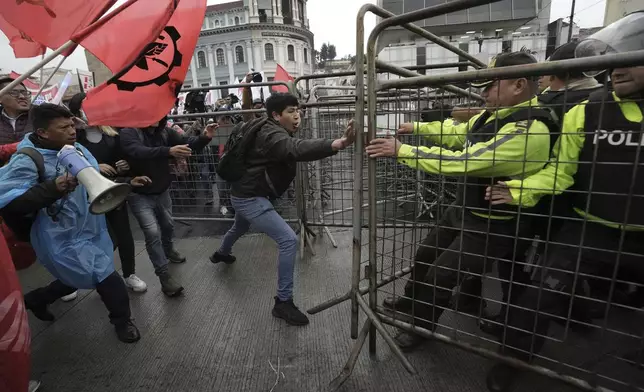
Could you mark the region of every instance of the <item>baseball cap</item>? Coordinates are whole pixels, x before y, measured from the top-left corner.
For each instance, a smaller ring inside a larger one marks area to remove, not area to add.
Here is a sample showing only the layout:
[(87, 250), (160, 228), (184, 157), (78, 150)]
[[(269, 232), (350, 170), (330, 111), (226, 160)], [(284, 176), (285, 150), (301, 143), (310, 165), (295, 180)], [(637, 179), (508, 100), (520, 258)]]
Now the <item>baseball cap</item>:
[[(511, 66), (531, 64), (537, 63), (536, 58), (529, 53), (524, 51), (519, 51), (517, 52), (503, 53), (496, 56), (492, 59), (487, 68), (497, 68)], [(470, 83), (472, 87), (481, 88), (486, 87), (494, 82), (494, 80), (482, 80), (478, 81), (474, 81)]]

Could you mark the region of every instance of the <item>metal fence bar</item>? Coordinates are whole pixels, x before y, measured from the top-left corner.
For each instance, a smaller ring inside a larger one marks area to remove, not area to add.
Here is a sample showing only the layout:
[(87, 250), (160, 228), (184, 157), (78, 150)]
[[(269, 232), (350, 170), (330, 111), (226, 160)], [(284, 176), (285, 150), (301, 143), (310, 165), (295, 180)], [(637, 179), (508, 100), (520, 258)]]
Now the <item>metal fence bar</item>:
[[(392, 65), (376, 59), (376, 65), (393, 73), (406, 77), (410, 77), (421, 76), (421, 75), (415, 72), (407, 70), (403, 68)], [(480, 101), (486, 101), (483, 97), (478, 94), (472, 92), (449, 84), (444, 84), (446, 85), (441, 85), (441, 89), (463, 96)]]
[(447, 83), (470, 82), (477, 80), (487, 80), (503, 78), (513, 78), (559, 74), (565, 74), (572, 71), (593, 71), (617, 68), (639, 66), (644, 63), (644, 49), (630, 52), (567, 60), (551, 61), (535, 64), (484, 69), (440, 75), (419, 76), (402, 79), (384, 81), (379, 83), (377, 90), (385, 90), (395, 88), (416, 88), (420, 86), (441, 86)]

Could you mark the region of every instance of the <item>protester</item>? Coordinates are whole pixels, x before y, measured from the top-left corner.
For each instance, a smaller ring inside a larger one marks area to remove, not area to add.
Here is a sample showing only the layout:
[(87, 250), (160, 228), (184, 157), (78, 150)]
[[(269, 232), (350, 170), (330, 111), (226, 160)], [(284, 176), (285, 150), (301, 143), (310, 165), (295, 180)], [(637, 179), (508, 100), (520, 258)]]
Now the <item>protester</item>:
[[(31, 132), (31, 125), (28, 120), (28, 113), (31, 106), (31, 94), (27, 89), (24, 84), (21, 83), (16, 86), (8, 93), (0, 96), (0, 145), (2, 145), (20, 142), (27, 133)], [(5, 78), (0, 78), (0, 91), (14, 80), (7, 77)]]
[[(419, 325), (431, 330), (435, 327), (444, 309), (449, 306), (453, 289), (464, 277), (479, 276), (487, 270), (487, 260), (500, 259), (499, 268), (510, 272), (514, 263), (515, 237), (529, 238), (530, 224), (528, 217), (517, 217), (517, 210), (512, 208), (491, 208), (483, 198), (486, 186), (495, 183), (495, 178), (521, 177), (539, 171), (548, 160), (550, 148), (550, 128), (556, 128), (549, 112), (538, 109), (536, 81), (529, 78), (516, 78), (507, 80), (483, 81), (474, 85), (483, 89), (482, 95), (486, 102), (486, 110), (464, 123), (456, 125), (452, 120), (401, 124), (399, 134), (420, 134), (437, 145), (432, 147), (406, 145), (393, 138), (372, 140), (366, 151), (371, 158), (394, 157), (401, 163), (415, 169), (434, 174), (466, 176), (455, 204), (447, 210), (440, 224), (429, 233), (417, 251), (411, 279), (406, 286), (403, 298), (386, 298), (383, 306), (400, 311), (414, 311)], [(502, 53), (491, 62), (490, 67), (500, 67), (537, 63), (535, 58), (526, 52)], [(403, 349), (412, 349), (426, 340), (415, 334), (401, 332), (395, 339)], [(463, 297), (458, 302), (474, 303), (479, 309), (480, 297)]]
[[(554, 235), (544, 264), (545, 268), (536, 285), (528, 288), (510, 309), (504, 343), (504, 353), (528, 361), (542, 351), (551, 321), (558, 319), (569, 319), (579, 305), (580, 289), (585, 281), (615, 279), (615, 273), (621, 273), (628, 277), (627, 282), (641, 286), (644, 282), (644, 176), (642, 169), (643, 114), (641, 100), (644, 95), (644, 66), (628, 68), (616, 68), (610, 73), (614, 92), (601, 89), (590, 94), (589, 99), (574, 107), (565, 115), (561, 136), (555, 145), (552, 161), (543, 170), (522, 180), (507, 181), (487, 189), (486, 198), (496, 205), (510, 204), (530, 208), (544, 196), (565, 192), (569, 194), (569, 214), (565, 216), (561, 229)], [(644, 49), (644, 10), (631, 14), (599, 31), (580, 43), (576, 50), (576, 57), (604, 54), (608, 52), (626, 52)], [(519, 372), (506, 364), (498, 364), (488, 373), (487, 384), (490, 391), (508, 392)], [(632, 341), (633, 347), (640, 347), (639, 338)], [(571, 324), (580, 321), (573, 318)], [(616, 300), (613, 295), (608, 301)]]
[(184, 289), (171, 274), (168, 268), (168, 261), (181, 264), (187, 260), (175, 250), (173, 243), (174, 225), (172, 214), (172, 202), (169, 191), (172, 178), (170, 164), (170, 158), (189, 158), (194, 151), (199, 151), (209, 144), (216, 128), (214, 124), (207, 126), (202, 135), (196, 137), (182, 136), (174, 130), (166, 127), (167, 120), (164, 118), (158, 122), (142, 129), (125, 128), (120, 131), (120, 142), (124, 157), (129, 162), (131, 175), (146, 176), (151, 179), (151, 183), (134, 190), (128, 199), (128, 203), (144, 234), (147, 252), (161, 283), (161, 291), (169, 297), (178, 296)]
[[(80, 120), (77, 124), (77, 139), (79, 143), (89, 150), (98, 162), (101, 174), (115, 182), (128, 183), (131, 179), (129, 175), (129, 164), (123, 158), (120, 146), (120, 139), (118, 133), (110, 126), (99, 126), (91, 127), (86, 125), (86, 120), (81, 108), (82, 103), (86, 96), (83, 92), (72, 96), (69, 105), (70, 111)], [(122, 273), (126, 286), (136, 292), (143, 292), (147, 290), (147, 284), (135, 275), (135, 246), (129, 221), (127, 201), (116, 209), (107, 213), (106, 217), (111, 239), (118, 249), (122, 268)]]
[(313, 140), (299, 139), (293, 136), (298, 130), (301, 122), (298, 99), (291, 94), (273, 93), (265, 103), (269, 116), (264, 120), (253, 120), (251, 124), (262, 127), (257, 131), (256, 138), (246, 153), (246, 162), (245, 173), (241, 179), (231, 184), (232, 204), (236, 212), (234, 225), (226, 234), (219, 249), (209, 258), (214, 263), (223, 262), (230, 265), (237, 259), (231, 254), (234, 243), (252, 227), (256, 230), (266, 234), (277, 243), (279, 249), (278, 264), (278, 289), (272, 314), (292, 325), (306, 325), (310, 321), (293, 303), (293, 274), (296, 255), (297, 237), (294, 231), (274, 209), (272, 201), (282, 195), (287, 189), (295, 177), (297, 161), (314, 161), (328, 157), (350, 146), (355, 138), (352, 121), (347, 128), (343, 137), (335, 140), (317, 139)]
[[(127, 289), (121, 277), (114, 270), (112, 243), (109, 238), (104, 216), (90, 214), (87, 190), (83, 184), (78, 184), (77, 179), (64, 172), (65, 168), (59, 165), (57, 154), (64, 145), (74, 145), (97, 170), (99, 165), (89, 151), (76, 142), (76, 133), (72, 114), (65, 108), (50, 104), (43, 104), (32, 109), (32, 125), (35, 132), (27, 135), (17, 148), (32, 147), (43, 156), (45, 165), (44, 182), (40, 183), (36, 164), (28, 155), (15, 155), (7, 165), (0, 169), (0, 209), (6, 223), (29, 220), (30, 214), (35, 214), (31, 230), (31, 242), (39, 262), (59, 280), (52, 283), (64, 289), (58, 293), (42, 289), (35, 290), (25, 296), (25, 306), (35, 312), (48, 313), (47, 306), (63, 295), (68, 294), (75, 288), (88, 289), (95, 288), (109, 312), (109, 317), (120, 340), (129, 343), (138, 341), (141, 335), (132, 321)], [(146, 179), (134, 178), (130, 183), (134, 186), (142, 185)]]

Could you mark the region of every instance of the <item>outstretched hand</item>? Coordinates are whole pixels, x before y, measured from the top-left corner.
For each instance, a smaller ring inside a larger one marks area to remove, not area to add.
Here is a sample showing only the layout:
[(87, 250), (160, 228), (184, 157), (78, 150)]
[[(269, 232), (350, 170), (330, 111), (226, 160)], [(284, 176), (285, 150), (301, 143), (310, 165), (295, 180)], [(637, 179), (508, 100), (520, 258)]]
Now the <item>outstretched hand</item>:
[(402, 144), (398, 139), (391, 137), (381, 138), (373, 139), (370, 143), (366, 148), (366, 153), (370, 158), (387, 157), (397, 157), (400, 148)]
[(489, 201), (491, 205), (497, 205), (510, 203), (514, 200), (509, 188), (505, 182), (499, 181), (497, 184), (486, 188), (485, 200)]
[(354, 126), (354, 121), (352, 118), (349, 122), (342, 137), (339, 139), (334, 140), (332, 144), (332, 148), (336, 151), (343, 150), (352, 145), (355, 141), (356, 136), (356, 132)]

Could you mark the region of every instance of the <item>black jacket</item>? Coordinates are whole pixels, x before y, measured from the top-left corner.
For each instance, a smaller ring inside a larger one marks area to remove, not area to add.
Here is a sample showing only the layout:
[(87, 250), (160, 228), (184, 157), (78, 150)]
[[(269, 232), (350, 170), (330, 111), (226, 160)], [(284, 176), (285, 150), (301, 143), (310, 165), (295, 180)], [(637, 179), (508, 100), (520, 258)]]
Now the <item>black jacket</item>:
[(136, 193), (153, 195), (162, 193), (168, 189), (172, 180), (170, 169), (170, 148), (177, 145), (186, 144), (195, 152), (202, 150), (212, 140), (206, 136), (190, 137), (181, 135), (173, 129), (165, 127), (165, 121), (161, 121), (159, 126), (140, 129), (130, 128), (125, 128), (120, 131), (121, 148), (125, 158), (130, 166), (130, 173), (131, 177), (146, 176), (153, 180), (151, 185), (133, 188)]
[(279, 197), (286, 191), (295, 177), (296, 171), (296, 163), (302, 161), (315, 161), (335, 154), (332, 148), (332, 140), (322, 139), (305, 140), (296, 138), (291, 135), (274, 120), (270, 120), (258, 131), (256, 139), (247, 155), (247, 172), (241, 179), (231, 185), (231, 192), (233, 196), (242, 198), (257, 197), (265, 197), (271, 199)]

